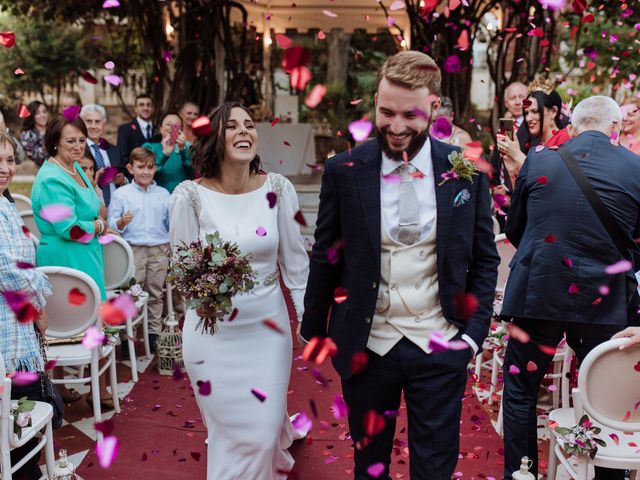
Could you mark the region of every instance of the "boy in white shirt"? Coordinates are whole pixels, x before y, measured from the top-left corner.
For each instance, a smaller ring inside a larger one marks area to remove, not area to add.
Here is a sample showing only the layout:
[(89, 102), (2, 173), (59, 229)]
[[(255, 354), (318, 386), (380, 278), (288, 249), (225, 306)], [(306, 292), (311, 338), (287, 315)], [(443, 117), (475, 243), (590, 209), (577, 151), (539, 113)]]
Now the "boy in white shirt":
[(163, 298), (168, 265), (169, 238), (168, 240), (169, 225), (168, 204), (170, 193), (165, 188), (158, 186), (153, 179), (157, 168), (153, 152), (143, 147), (137, 147), (131, 151), (127, 168), (133, 179), (131, 183), (118, 189), (113, 193), (108, 210), (108, 224), (111, 229), (115, 230), (131, 245), (134, 255), (136, 281), (143, 283), (145, 291), (149, 293), (148, 307), (149, 323), (149, 340), (152, 349), (155, 353), (157, 339), (162, 329)]

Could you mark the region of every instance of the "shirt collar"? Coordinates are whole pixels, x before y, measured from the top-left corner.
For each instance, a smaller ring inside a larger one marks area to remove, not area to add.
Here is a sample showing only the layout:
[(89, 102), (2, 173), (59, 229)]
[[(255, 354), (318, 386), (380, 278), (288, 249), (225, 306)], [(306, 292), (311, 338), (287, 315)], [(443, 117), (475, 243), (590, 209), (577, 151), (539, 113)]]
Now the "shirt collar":
[[(408, 163), (427, 176), (431, 171), (431, 142), (428, 137), (423, 146), (413, 158)], [(391, 174), (400, 166), (400, 162), (391, 159), (382, 151), (382, 160), (381, 171), (384, 176)]]
[[(146, 191), (149, 192), (153, 190), (157, 184), (155, 180), (153, 180)], [(135, 188), (142, 192), (146, 192), (135, 182), (135, 179), (130, 182), (135, 186)]]
[(151, 125), (152, 127), (152, 123), (144, 120), (139, 117), (136, 117), (136, 119), (138, 123), (142, 129), (146, 129), (147, 125)]

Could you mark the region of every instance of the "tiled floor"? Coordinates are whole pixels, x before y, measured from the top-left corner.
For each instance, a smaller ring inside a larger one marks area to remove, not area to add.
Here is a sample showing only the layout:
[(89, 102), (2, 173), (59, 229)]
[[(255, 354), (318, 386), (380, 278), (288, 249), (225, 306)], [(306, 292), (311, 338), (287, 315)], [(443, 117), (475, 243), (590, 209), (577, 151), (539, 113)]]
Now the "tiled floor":
[[(93, 409), (85, 399), (89, 391), (89, 385), (72, 385), (83, 397), (75, 403), (66, 405), (64, 417), (62, 426), (54, 432), (54, 449), (58, 458), (59, 449), (66, 449), (70, 462), (77, 468), (85, 458), (90, 449), (94, 448), (97, 438), (94, 426)], [(131, 366), (129, 361), (117, 361), (118, 393), (121, 404), (128, 402), (128, 396), (135, 384), (131, 380)], [(137, 368), (139, 373), (143, 373), (153, 362), (154, 357), (149, 358), (138, 356), (137, 361)], [(115, 410), (102, 410), (103, 421), (113, 418)]]

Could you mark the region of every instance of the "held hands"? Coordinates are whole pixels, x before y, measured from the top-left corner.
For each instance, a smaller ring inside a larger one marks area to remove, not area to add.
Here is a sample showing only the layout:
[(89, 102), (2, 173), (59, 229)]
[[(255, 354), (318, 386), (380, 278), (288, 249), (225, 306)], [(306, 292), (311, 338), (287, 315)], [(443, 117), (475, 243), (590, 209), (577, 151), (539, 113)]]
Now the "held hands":
[(624, 345), (620, 346), (620, 350), (628, 348), (634, 346), (640, 345), (640, 327), (627, 327), (627, 328), (613, 335), (612, 339), (623, 338), (630, 338)]
[(121, 230), (127, 225), (130, 224), (134, 217), (132, 212), (128, 211), (127, 210), (119, 220), (118, 218), (117, 225), (118, 229)]

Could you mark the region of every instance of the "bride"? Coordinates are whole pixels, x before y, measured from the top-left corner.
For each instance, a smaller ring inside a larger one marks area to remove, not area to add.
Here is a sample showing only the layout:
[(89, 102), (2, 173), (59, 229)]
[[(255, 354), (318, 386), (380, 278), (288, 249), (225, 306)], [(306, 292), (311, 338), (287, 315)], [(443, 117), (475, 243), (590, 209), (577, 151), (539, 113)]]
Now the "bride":
[[(258, 135), (249, 111), (238, 103), (227, 102), (209, 114), (213, 134), (198, 138), (192, 148), (192, 162), (202, 175), (199, 180), (182, 182), (172, 194), (170, 201), (170, 243), (174, 246), (204, 238), (207, 233), (219, 232), (221, 239), (237, 243), (244, 254), (249, 252), (258, 283), (254, 289), (233, 299), (237, 314), (230, 322), (228, 318), (218, 323), (215, 335), (204, 334), (196, 326), (199, 319), (194, 309), (187, 312), (183, 330), (183, 350), (185, 366), (193, 385), (202, 380), (211, 382), (211, 393), (205, 396), (194, 390), (208, 433), (207, 480), (248, 479), (255, 480), (285, 479), (294, 462), (287, 449), (292, 443), (293, 429), (287, 413), (287, 396), (292, 356), (292, 338), (287, 309), (279, 282), (280, 273), (292, 295), (298, 321), (301, 321), (308, 268), (308, 260), (299, 226), (294, 219), (299, 206), (293, 185), (279, 174), (261, 174), (257, 149)], [(275, 323), (281, 332), (264, 324), (267, 319)]]

